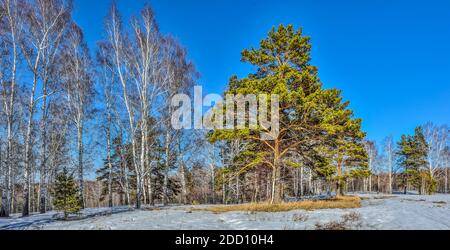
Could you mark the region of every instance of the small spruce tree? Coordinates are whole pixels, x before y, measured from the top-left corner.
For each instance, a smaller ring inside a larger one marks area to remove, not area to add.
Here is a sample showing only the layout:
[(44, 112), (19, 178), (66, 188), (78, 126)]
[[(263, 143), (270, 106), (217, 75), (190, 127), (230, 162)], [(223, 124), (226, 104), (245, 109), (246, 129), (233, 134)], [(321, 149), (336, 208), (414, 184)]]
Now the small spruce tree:
[(67, 169), (64, 168), (63, 172), (58, 175), (56, 179), (54, 190), (55, 199), (54, 200), (54, 205), (57, 211), (64, 211), (64, 219), (67, 219), (69, 214), (79, 213), (81, 206), (79, 200), (78, 189), (74, 180), (73, 176), (69, 175)]

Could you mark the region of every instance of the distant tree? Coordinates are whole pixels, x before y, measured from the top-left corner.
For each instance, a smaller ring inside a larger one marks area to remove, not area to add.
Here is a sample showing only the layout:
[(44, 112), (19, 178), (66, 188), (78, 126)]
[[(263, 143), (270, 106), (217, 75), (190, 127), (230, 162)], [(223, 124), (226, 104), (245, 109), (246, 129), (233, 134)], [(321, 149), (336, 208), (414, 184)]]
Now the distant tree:
[(392, 136), (391, 136), (384, 138), (383, 147), (384, 155), (383, 160), (388, 172), (388, 193), (392, 194), (393, 188), (392, 189), (394, 172), (395, 159), (395, 148), (394, 141)]
[[(412, 184), (421, 194), (424, 186), (423, 183), (424, 177), (421, 172), (427, 165), (428, 144), (427, 144), (422, 127), (416, 127), (414, 136), (406, 135), (402, 135), (400, 142), (398, 142), (398, 148), (397, 154), (399, 157), (399, 164), (404, 168), (403, 176), (403, 180), (404, 192), (406, 195), (408, 183)], [(426, 181), (430, 184), (430, 188), (432, 188), (434, 180), (433, 180), (432, 176), (426, 176)]]
[(427, 166), (430, 177), (434, 179), (436, 171), (441, 168), (445, 168), (446, 154), (446, 150), (448, 146), (449, 140), (449, 127), (446, 125), (439, 126), (432, 123), (428, 123), (423, 126), (424, 134), (427, 144), (428, 148), (427, 149), (427, 160), (428, 166)]
[(77, 186), (72, 175), (69, 175), (67, 169), (65, 169), (57, 176), (54, 189), (54, 205), (57, 211), (64, 211), (64, 218), (67, 219), (68, 215), (71, 214), (78, 213), (81, 208), (80, 200), (78, 194), (79, 194)]
[[(376, 143), (377, 142), (368, 140), (368, 141), (365, 142), (365, 147), (368, 157), (368, 168), (371, 173), (370, 174), (368, 178), (368, 188), (367, 188), (369, 192), (372, 192), (372, 175), (374, 174), (378, 157), (378, 151), (376, 145)], [(377, 188), (379, 189), (379, 185)]]

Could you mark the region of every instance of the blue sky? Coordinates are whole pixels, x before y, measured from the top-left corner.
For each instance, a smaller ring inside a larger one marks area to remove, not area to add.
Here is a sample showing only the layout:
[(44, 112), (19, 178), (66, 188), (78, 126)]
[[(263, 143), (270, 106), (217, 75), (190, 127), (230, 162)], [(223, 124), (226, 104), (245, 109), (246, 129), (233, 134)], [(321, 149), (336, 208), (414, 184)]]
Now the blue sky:
[[(415, 126), (430, 121), (439, 124), (450, 124), (450, 1), (405, 1), (393, 0), (385, 1), (343, 0), (339, 1), (265, 0), (154, 0), (149, 2), (155, 11), (162, 32), (176, 37), (188, 50), (189, 57), (195, 64), (201, 75), (199, 83), (203, 85), (205, 92), (221, 93), (226, 87), (228, 78), (234, 74), (242, 77), (251, 72), (251, 66), (240, 62), (240, 53), (243, 49), (258, 45), (272, 27), (281, 24), (294, 24), (296, 28), (303, 27), (304, 33), (312, 38), (312, 63), (319, 67), (319, 75), (325, 87), (342, 89), (345, 98), (351, 101), (351, 106), (357, 117), (363, 118), (363, 128), (370, 138), (380, 142), (385, 136), (392, 135), (397, 138), (404, 133), (412, 133)], [(104, 17), (107, 13), (110, 0), (75, 0), (74, 18), (83, 29), (90, 47), (94, 51), (96, 41), (102, 38)], [(117, 0), (119, 7), (125, 18), (138, 12), (146, 1), (136, 0), (131, 1)]]

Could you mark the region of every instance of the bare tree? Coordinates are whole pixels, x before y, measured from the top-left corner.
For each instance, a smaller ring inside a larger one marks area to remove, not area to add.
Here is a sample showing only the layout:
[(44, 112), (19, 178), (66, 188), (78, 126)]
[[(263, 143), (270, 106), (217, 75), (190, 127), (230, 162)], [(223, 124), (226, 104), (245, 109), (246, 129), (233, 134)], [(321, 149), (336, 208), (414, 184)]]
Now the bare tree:
[(448, 144), (449, 136), (448, 137), (449, 128), (445, 125), (439, 126), (432, 123), (428, 123), (423, 126), (424, 132), (428, 145), (428, 150), (427, 161), (428, 165), (427, 167), (431, 178), (434, 178), (437, 170), (445, 167), (445, 156), (446, 158), (445, 151), (447, 146), (448, 148)]
[[(448, 193), (448, 187), (449, 183), (448, 182), (449, 178), (450, 162), (450, 145), (446, 147), (444, 154), (444, 163), (443, 165), (445, 173), (444, 179), (445, 177), (444, 184), (444, 193)], [(448, 144), (450, 144), (449, 142)]]
[[(70, 3), (60, 0), (43, 0), (39, 1), (30, 1), (27, 5), (27, 28), (29, 31), (26, 36), (22, 45), (22, 50), (32, 75), (32, 81), (29, 96), (27, 129), (25, 139), (25, 179), (26, 183), (24, 189), (24, 206), (22, 212), (23, 216), (28, 216), (30, 211), (30, 193), (32, 177), (32, 129), (37, 102), (42, 99), (43, 101), (47, 97), (46, 86), (48, 82), (49, 68), (53, 66), (66, 26), (70, 19), (70, 12), (71, 8)], [(42, 81), (43, 92), (41, 97), (36, 98), (35, 94), (38, 80)], [(42, 176), (46, 176), (42, 167)]]
[[(137, 93), (138, 109), (140, 120), (139, 124), (141, 135), (140, 134), (141, 150), (139, 159), (141, 163), (136, 167), (137, 185), (137, 194), (136, 205), (139, 209), (144, 191), (144, 181), (151, 173), (151, 164), (147, 153), (151, 146), (148, 141), (149, 137), (149, 132), (151, 128), (149, 122), (155, 107), (153, 105), (158, 97), (163, 93), (165, 87), (172, 77), (171, 71), (163, 68), (163, 65), (165, 61), (158, 27), (156, 23), (152, 9), (147, 4), (141, 11), (140, 18), (134, 17), (132, 20), (132, 25), (134, 36), (134, 42), (132, 47), (134, 48), (129, 55), (130, 63), (131, 80), (135, 85), (135, 92)], [(151, 187), (150, 185), (149, 196), (151, 202), (153, 196)]]
[(368, 156), (369, 161), (368, 163), (369, 169), (371, 172), (371, 173), (368, 178), (368, 191), (371, 192), (372, 192), (372, 178), (376, 163), (378, 154), (375, 142), (371, 141), (366, 141), (365, 145)]
[(187, 59), (186, 50), (182, 48), (176, 40), (170, 37), (165, 37), (163, 40), (163, 47), (164, 57), (162, 65), (164, 74), (165, 75), (164, 80), (165, 90), (162, 96), (164, 100), (163, 104), (159, 110), (162, 118), (162, 122), (163, 130), (165, 130), (164, 144), (165, 156), (165, 165), (163, 187), (163, 200), (166, 205), (168, 202), (168, 186), (169, 172), (171, 168), (171, 158), (175, 159), (177, 156), (172, 156), (171, 152), (176, 152), (176, 142), (179, 141), (175, 138), (182, 136), (183, 131), (179, 130), (174, 130), (171, 125), (171, 121), (173, 110), (172, 99), (176, 94), (189, 93), (189, 89), (193, 86), (193, 82), (196, 74), (194, 66)]
[(395, 146), (394, 141), (392, 136), (390, 136), (386, 138), (385, 137), (383, 145), (384, 143), (385, 164), (387, 169), (388, 175), (388, 190), (387, 190), (389, 194), (392, 194), (393, 189), (392, 184), (393, 186), (393, 176), (394, 172), (395, 156)]
[[(114, 71), (117, 75), (122, 89), (122, 97), (126, 108), (128, 119), (128, 128), (127, 130), (128, 134), (127, 138), (131, 141), (133, 167), (137, 172), (138, 167), (137, 150), (136, 131), (137, 129), (135, 119), (136, 121), (135, 115), (136, 111), (131, 102), (131, 97), (129, 93), (130, 85), (130, 74), (129, 69), (130, 65), (129, 58), (131, 44), (129, 42), (122, 28), (122, 19), (114, 2), (110, 9), (109, 15), (106, 22), (106, 30), (108, 38), (107, 42), (108, 42), (112, 49), (112, 54)], [(138, 188), (140, 191), (135, 195), (137, 196), (136, 207), (140, 208), (140, 202), (142, 191), (141, 179), (141, 175), (137, 174), (139, 177), (139, 183)]]
[(97, 57), (100, 69), (100, 81), (102, 85), (103, 89), (106, 118), (107, 122), (106, 129), (107, 151), (108, 177), (108, 203), (109, 207), (113, 207), (112, 177), (112, 173), (111, 144), (111, 134), (113, 118), (114, 93), (113, 90), (114, 76), (113, 72), (111, 68), (111, 64), (106, 56), (111, 53), (105, 52), (109, 49), (105, 43), (99, 43), (99, 51)]
[[(2, 88), (3, 106), (6, 118), (7, 133), (6, 154), (5, 189), (2, 193), (2, 206), (0, 212), (0, 216), (8, 217), (11, 209), (13, 164), (12, 160), (13, 142), (14, 111), (17, 80), (17, 68), (20, 60), (19, 56), (20, 44), (20, 40), (22, 39), (23, 27), (23, 21), (21, 9), (23, 6), (23, 1), (15, 0), (0, 0), (0, 22), (1, 26), (0, 37), (0, 53), (6, 53), (6, 56), (2, 55), (1, 61), (0, 80)], [(3, 71), (7, 69), (7, 73)]]

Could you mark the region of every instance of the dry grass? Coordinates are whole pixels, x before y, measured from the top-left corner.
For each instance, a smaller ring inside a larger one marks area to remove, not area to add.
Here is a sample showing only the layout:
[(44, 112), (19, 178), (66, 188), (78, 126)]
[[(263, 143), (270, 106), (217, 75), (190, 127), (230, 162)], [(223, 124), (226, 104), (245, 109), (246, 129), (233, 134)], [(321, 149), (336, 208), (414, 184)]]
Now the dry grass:
[(399, 196), (376, 196), (372, 198), (376, 199), (390, 199), (398, 197)]
[(200, 211), (207, 211), (215, 213), (222, 213), (236, 211), (269, 212), (281, 212), (295, 210), (299, 209), (308, 210), (326, 209), (349, 208), (357, 208), (361, 207), (361, 200), (359, 197), (351, 196), (345, 196), (332, 199), (324, 200), (304, 201), (284, 203), (275, 204), (263, 203), (253, 203), (237, 205), (217, 206), (202, 208), (194, 209)]
[(161, 209), (162, 208), (154, 207), (147, 207), (142, 210), (147, 211), (160, 211)]
[(352, 230), (361, 228), (362, 224), (361, 219), (362, 219), (360, 214), (355, 212), (350, 213), (342, 216), (340, 221), (332, 221), (324, 224), (316, 223), (315, 225), (315, 229), (318, 230)]

